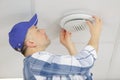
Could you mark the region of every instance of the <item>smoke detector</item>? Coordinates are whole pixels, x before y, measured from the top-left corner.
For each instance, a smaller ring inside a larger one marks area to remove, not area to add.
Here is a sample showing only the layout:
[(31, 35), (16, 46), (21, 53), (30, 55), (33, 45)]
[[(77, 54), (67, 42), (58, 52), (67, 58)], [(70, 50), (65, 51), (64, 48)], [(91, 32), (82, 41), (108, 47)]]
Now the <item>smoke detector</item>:
[(90, 15), (86, 14), (82, 14), (78, 13), (79, 14), (75, 13), (73, 14), (71, 14), (66, 16), (61, 19), (60, 26), (64, 29), (70, 32), (82, 31), (87, 30), (88, 30), (88, 26), (86, 22), (86, 20), (91, 22), (94, 23), (94, 18)]

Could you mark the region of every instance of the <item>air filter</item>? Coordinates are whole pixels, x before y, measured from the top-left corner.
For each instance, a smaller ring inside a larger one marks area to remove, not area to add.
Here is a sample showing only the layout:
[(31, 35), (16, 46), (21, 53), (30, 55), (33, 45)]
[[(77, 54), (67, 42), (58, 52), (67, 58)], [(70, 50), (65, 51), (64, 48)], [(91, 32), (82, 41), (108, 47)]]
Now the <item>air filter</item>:
[(85, 14), (80, 14), (74, 13), (76, 14), (71, 14), (62, 18), (60, 24), (61, 27), (70, 32), (83, 31), (88, 29), (88, 25), (86, 24), (86, 20), (91, 22), (94, 23), (94, 19), (91, 15)]

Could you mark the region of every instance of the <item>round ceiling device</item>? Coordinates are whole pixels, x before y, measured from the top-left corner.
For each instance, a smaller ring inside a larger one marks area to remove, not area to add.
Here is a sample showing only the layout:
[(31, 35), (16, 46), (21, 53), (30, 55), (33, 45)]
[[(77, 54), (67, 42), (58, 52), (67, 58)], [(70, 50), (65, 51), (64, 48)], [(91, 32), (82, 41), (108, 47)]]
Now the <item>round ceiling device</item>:
[(74, 13), (76, 14), (71, 14), (66, 16), (62, 18), (60, 22), (60, 26), (64, 29), (70, 32), (81, 31), (87, 30), (88, 28), (88, 24), (87, 26), (86, 20), (91, 22), (94, 23), (94, 18), (90, 15), (86, 14), (82, 14), (78, 13), (80, 14)]

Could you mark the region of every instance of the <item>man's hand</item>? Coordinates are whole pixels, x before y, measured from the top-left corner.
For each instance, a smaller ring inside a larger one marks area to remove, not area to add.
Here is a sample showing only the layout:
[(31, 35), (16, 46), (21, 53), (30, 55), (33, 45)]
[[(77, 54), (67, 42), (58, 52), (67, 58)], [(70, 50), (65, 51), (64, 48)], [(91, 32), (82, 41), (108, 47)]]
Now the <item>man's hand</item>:
[(77, 53), (76, 50), (75, 46), (72, 41), (71, 38), (71, 33), (63, 29), (61, 29), (60, 36), (60, 41), (68, 50), (70, 54), (71, 55), (75, 55)]
[(87, 21), (87, 23), (89, 26), (91, 37), (88, 44), (89, 45), (93, 46), (96, 50), (97, 52), (98, 50), (99, 39), (101, 32), (102, 26), (102, 22), (99, 17), (94, 16), (93, 18), (95, 19), (95, 23), (93, 25), (91, 22)]

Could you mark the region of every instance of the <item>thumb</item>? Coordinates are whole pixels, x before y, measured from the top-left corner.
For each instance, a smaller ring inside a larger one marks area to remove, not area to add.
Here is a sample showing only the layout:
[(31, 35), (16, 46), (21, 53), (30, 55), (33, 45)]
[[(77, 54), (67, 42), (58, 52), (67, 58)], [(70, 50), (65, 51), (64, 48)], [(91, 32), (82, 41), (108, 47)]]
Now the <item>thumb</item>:
[(90, 21), (86, 21), (86, 23), (87, 23), (89, 28), (91, 29), (93, 26), (93, 25)]
[(71, 38), (71, 32), (66, 31), (66, 36), (67, 38)]

